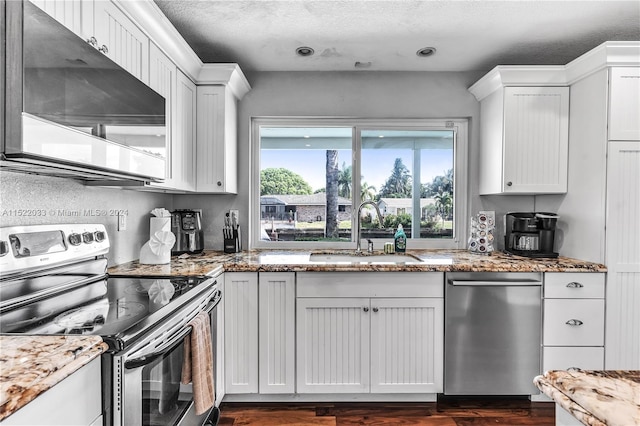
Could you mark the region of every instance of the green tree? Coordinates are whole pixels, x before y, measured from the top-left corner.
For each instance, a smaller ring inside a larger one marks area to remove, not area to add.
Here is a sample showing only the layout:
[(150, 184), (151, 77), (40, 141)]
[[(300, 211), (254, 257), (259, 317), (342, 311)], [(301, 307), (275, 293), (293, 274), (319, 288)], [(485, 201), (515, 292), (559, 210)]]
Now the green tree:
[(345, 162), (342, 163), (342, 168), (339, 172), (338, 177), (338, 192), (339, 196), (350, 199), (351, 198), (352, 176), (352, 167), (351, 165), (347, 167)]
[(449, 169), (444, 175), (440, 175), (433, 178), (431, 183), (421, 185), (421, 198), (427, 198), (432, 197), (442, 192), (453, 194), (453, 169)]
[(325, 235), (326, 238), (338, 238), (338, 185), (339, 180), (338, 157), (338, 150), (326, 150), (326, 220)]
[(396, 158), (394, 164), (391, 174), (384, 184), (379, 194), (379, 198), (411, 198), (411, 178), (409, 170), (403, 163), (401, 158)]
[(443, 226), (445, 219), (449, 219), (453, 209), (453, 199), (451, 195), (447, 192), (441, 192), (434, 197), (436, 203), (436, 207), (438, 211), (442, 216)]
[(312, 194), (312, 188), (301, 176), (285, 168), (268, 168), (260, 171), (260, 195), (307, 195)]
[(370, 185), (366, 182), (362, 182), (361, 188), (361, 192), (360, 196), (362, 201), (370, 200), (374, 200), (375, 196), (376, 189), (374, 185)]

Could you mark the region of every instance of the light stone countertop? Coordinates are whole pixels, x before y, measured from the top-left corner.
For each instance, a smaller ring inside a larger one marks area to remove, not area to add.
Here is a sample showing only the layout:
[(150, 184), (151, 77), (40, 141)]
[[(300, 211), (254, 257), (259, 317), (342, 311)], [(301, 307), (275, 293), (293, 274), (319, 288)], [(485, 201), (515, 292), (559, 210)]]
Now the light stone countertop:
[(567, 371), (561, 370), (546, 371), (543, 375), (535, 377), (534, 382), (541, 391), (585, 425), (594, 426), (621, 426), (640, 425), (640, 371), (591, 371), (575, 369), (571, 369)]
[[(353, 254), (353, 250), (251, 250), (233, 254), (207, 250), (200, 254), (177, 256), (172, 257), (170, 263), (161, 265), (144, 265), (134, 261), (111, 267), (107, 270), (110, 275), (174, 276), (205, 275), (220, 267), (227, 272), (268, 272), (371, 271), (386, 272), (390, 271), (415, 272), (419, 271), (452, 272), (607, 272), (604, 265), (565, 257), (537, 259), (516, 256), (501, 252), (494, 252), (489, 255), (476, 254), (463, 250), (410, 250), (406, 252), (418, 257), (424, 262), (418, 263), (326, 263), (309, 261), (310, 253), (339, 254)], [(384, 254), (376, 251), (377, 255)], [(362, 258), (366, 260), (366, 253)]]
[(103, 353), (108, 347), (99, 336), (62, 336), (58, 335), (44, 336), (0, 335), (0, 421), (10, 415)]

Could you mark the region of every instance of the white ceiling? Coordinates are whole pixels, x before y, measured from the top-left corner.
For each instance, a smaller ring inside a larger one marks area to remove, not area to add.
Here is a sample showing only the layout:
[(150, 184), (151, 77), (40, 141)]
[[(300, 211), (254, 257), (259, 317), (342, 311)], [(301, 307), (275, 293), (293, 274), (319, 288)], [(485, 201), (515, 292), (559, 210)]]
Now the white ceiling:
[[(424, 1), (404, 0), (371, 1), (367, 0), (301, 0), (293, 1), (251, 0), (155, 0), (155, 2), (183, 36), (203, 62), (236, 62), (245, 72), (268, 71), (334, 71), (355, 70), (355, 62), (371, 62), (370, 70), (417, 71), (487, 71), (497, 65), (565, 64), (605, 41), (640, 40), (640, 0), (558, 1), (428, 0)], [(315, 56), (298, 57), (294, 50), (301, 45), (315, 49)], [(436, 47), (436, 54), (426, 58), (417, 57), (416, 50), (428, 46)]]

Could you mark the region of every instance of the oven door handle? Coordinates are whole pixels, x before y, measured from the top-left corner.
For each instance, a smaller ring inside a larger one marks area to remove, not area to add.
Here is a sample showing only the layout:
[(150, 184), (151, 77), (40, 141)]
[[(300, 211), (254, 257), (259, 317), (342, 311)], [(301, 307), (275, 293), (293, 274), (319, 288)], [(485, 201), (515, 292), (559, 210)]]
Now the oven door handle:
[[(146, 365), (163, 356), (168, 352), (174, 349), (178, 345), (183, 342), (184, 338), (190, 334), (192, 330), (192, 326), (188, 325), (151, 353), (143, 354), (136, 358), (125, 361), (124, 365), (126, 369), (135, 369)], [(217, 289), (211, 298), (208, 306), (202, 311), (208, 314), (214, 310), (220, 302), (222, 298), (222, 290)]]

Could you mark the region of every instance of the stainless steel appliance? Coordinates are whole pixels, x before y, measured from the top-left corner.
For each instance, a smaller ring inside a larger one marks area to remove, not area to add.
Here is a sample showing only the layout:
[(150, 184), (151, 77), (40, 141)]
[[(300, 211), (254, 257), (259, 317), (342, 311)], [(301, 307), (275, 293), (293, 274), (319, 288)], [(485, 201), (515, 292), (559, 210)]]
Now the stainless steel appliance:
[(70, 177), (98, 181), (160, 181), (165, 177), (166, 140), (165, 99), (85, 41), (29, 1), (7, 1), (6, 6), (6, 32), (1, 32), (2, 44), (6, 49), (6, 131), (2, 131), (2, 167), (11, 170)]
[(555, 233), (556, 225), (559, 215), (552, 213), (532, 212), (530, 213), (508, 213), (505, 217), (505, 251), (513, 254), (530, 257), (558, 257), (558, 253), (554, 251)]
[(445, 304), (445, 340), (444, 393), (448, 395), (531, 395), (540, 393), (533, 384), (533, 378), (541, 373), (541, 291), (542, 277), (540, 273), (456, 273), (446, 273)]
[(207, 312), (211, 320), (213, 348), (215, 354), (217, 334), (217, 307), (222, 297), (221, 285), (217, 282), (220, 271), (201, 277), (155, 277), (107, 276), (106, 270), (109, 238), (103, 225), (67, 224), (0, 228), (0, 332), (26, 334), (88, 334), (101, 336), (110, 347), (102, 357), (103, 409), (104, 424), (120, 426), (153, 425), (215, 425), (220, 411), (215, 407), (200, 416), (195, 416), (192, 385), (180, 384), (185, 337), (191, 332), (188, 322), (201, 312)]
[(171, 251), (173, 255), (187, 253), (199, 253), (203, 251), (204, 247), (204, 236), (202, 226), (201, 210), (188, 210), (176, 210), (171, 212), (172, 217), (171, 222), (171, 230), (176, 237), (176, 241)]

